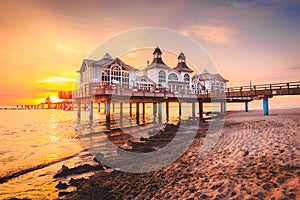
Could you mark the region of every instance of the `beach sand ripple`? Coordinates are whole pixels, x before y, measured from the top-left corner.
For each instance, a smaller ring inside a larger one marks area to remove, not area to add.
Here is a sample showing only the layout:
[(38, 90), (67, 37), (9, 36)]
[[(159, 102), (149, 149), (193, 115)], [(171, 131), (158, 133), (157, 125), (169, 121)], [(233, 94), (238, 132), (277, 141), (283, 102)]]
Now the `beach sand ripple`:
[(199, 148), (203, 142), (203, 137), (207, 128), (200, 130), (194, 141), (185, 154), (175, 162), (161, 170), (147, 173), (138, 174), (128, 173), (117, 171), (97, 173), (88, 180), (83, 181), (79, 180), (73, 181), (77, 187), (77, 191), (66, 196), (67, 199), (300, 199), (300, 193), (300, 109), (296, 110), (278, 110), (272, 111), (270, 116), (262, 116), (261, 112), (257, 111), (253, 111), (248, 113), (238, 112), (234, 112), (228, 113), (221, 137), (214, 148), (204, 158), (199, 158)]

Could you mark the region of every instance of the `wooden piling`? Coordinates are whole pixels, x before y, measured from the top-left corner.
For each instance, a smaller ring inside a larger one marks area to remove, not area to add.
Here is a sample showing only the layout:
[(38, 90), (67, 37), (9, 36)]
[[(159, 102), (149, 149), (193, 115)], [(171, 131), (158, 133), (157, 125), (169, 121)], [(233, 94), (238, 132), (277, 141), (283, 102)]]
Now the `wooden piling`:
[(169, 117), (169, 103), (170, 102), (166, 101), (166, 118), (168, 121)]
[(157, 113), (157, 104), (155, 101), (153, 104), (153, 122), (156, 123)]
[(162, 102), (159, 102), (158, 105), (158, 122), (161, 123), (162, 123)]
[(91, 122), (93, 119), (93, 101), (90, 101), (88, 105), (89, 119)]
[(139, 125), (139, 104), (137, 101), (136, 106), (136, 124)]
[(195, 102), (192, 102), (192, 117), (194, 121), (195, 118)]
[(181, 117), (182, 113), (182, 104), (183, 103), (179, 102), (179, 117)]
[(79, 101), (77, 104), (77, 118), (80, 119), (81, 117), (81, 104)]
[(110, 108), (111, 100), (110, 99), (106, 101), (105, 106), (106, 121), (106, 125), (107, 129), (110, 129)]
[(200, 98), (198, 104), (199, 102), (199, 119), (202, 120), (203, 120), (203, 100), (201, 99)]
[(123, 123), (123, 104), (124, 103), (120, 102), (120, 127), (122, 127)]
[(264, 97), (263, 100), (263, 107), (264, 115), (269, 115), (269, 108), (268, 101), (268, 97)]
[(248, 102), (245, 102), (245, 112), (248, 112), (249, 108), (248, 106)]

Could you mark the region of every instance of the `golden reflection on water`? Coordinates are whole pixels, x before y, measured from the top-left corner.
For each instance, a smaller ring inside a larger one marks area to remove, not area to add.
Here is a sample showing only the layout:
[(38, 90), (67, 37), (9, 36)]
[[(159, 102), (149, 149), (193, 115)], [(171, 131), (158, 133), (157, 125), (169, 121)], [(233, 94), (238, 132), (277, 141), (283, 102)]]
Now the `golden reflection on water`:
[(46, 160), (48, 160), (50, 162), (58, 159), (62, 157), (63, 157), (63, 156), (57, 153), (52, 153), (54, 154), (47, 154), (46, 156)]
[(60, 140), (60, 138), (55, 135), (51, 135), (49, 136), (51, 140), (52, 141), (54, 142)]

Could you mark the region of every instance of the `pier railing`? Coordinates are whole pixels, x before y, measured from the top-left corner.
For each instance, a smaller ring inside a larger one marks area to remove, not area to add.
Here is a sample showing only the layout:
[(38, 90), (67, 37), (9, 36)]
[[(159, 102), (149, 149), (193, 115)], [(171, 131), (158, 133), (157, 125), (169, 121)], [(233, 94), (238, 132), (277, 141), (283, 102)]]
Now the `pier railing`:
[(224, 98), (225, 96), (225, 92), (220, 90), (221, 91), (215, 91), (212, 93), (207, 92), (209, 91), (204, 91), (200, 93), (195, 93), (190, 90), (186, 91), (178, 92), (173, 92), (166, 89), (161, 89), (153, 91), (141, 89), (137, 90), (130, 88), (91, 88), (87, 90), (74, 90), (73, 93), (73, 99), (86, 98), (92, 98), (99, 95), (102, 96), (108, 96), (112, 95), (121, 96), (138, 97), (169, 98)]
[(266, 84), (253, 85), (238, 87), (233, 87), (227, 88), (226, 95), (228, 97), (256, 97), (265, 96), (286, 95), (295, 95), (300, 94), (300, 80), (295, 82), (282, 83)]
[[(117, 87), (113, 88), (109, 87), (88, 87), (83, 90), (75, 90), (72, 95), (73, 99), (89, 97), (92, 97), (96, 95), (115, 95), (126, 96), (149, 97), (180, 98), (193, 98), (197, 96), (199, 98), (211, 98), (211, 96), (216, 96), (211, 94), (207, 91), (199, 94), (195, 93), (191, 90), (184, 91), (180, 92), (172, 92), (166, 89), (160, 89), (153, 91), (151, 91), (144, 89), (125, 88)], [(239, 87), (231, 87), (227, 88), (225, 93), (227, 98), (243, 98), (248, 101), (252, 100), (257, 98), (270, 97), (278, 95), (300, 95), (300, 80), (295, 82), (281, 83), (252, 85)], [(222, 95), (220, 96), (224, 97), (224, 93), (225, 92), (221, 91)]]

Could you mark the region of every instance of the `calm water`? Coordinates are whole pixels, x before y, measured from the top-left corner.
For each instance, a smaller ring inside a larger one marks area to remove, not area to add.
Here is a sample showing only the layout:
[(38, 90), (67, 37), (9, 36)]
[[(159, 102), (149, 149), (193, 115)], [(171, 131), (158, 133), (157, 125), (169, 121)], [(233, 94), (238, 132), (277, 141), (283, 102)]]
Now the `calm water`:
[[(0, 116), (0, 139), (1, 143), (0, 148), (0, 176), (2, 177), (43, 164), (47, 164), (59, 159), (81, 152), (83, 148), (77, 138), (76, 127), (74, 124), (73, 112), (69, 112), (58, 110), (2, 110)], [(54, 188), (57, 183), (53, 182), (52, 177), (61, 166), (61, 163), (47, 167), (10, 180), (6, 183), (0, 184), (0, 198), (15, 197), (30, 197), (30, 198), (47, 196), (46, 197), (52, 198), (54, 194)], [(65, 161), (64, 163), (71, 165), (82, 162), (79, 157), (68, 163)]]
[[(84, 134), (87, 133), (100, 131), (105, 129), (104, 115), (102, 106), (99, 114), (95, 108), (94, 114), (95, 114), (93, 123), (88, 123), (88, 111), (82, 111), (82, 117), (80, 121), (75, 119), (76, 111), (48, 110), (0, 110), (0, 139), (1, 143), (0, 148), (0, 177), (4, 177), (24, 170), (44, 164), (51, 163), (60, 159), (61, 161), (14, 178), (4, 183), (0, 184), (0, 199), (14, 197), (22, 198), (47, 199), (52, 199), (57, 197), (58, 192), (54, 186), (60, 181), (52, 178), (62, 166), (64, 164), (70, 167), (81, 165), (92, 161), (92, 157), (87, 154), (84, 150), (85, 148), (78, 138), (79, 130)], [(133, 118), (129, 117), (129, 113), (128, 104), (123, 106), (124, 115), (123, 120), (123, 126), (136, 126), (135, 111), (135, 105), (133, 105)], [(152, 104), (146, 104), (146, 110), (144, 118), (140, 113), (140, 123), (151, 124), (152, 118)], [(178, 104), (170, 104), (170, 122), (174, 121), (178, 121)], [(186, 119), (191, 116), (192, 111), (190, 105), (186, 104), (182, 104), (182, 118)], [(204, 104), (204, 111), (218, 111), (221, 107), (218, 105), (213, 106), (209, 104)], [(112, 119), (115, 119), (117, 124), (112, 126), (118, 126), (119, 122), (119, 108), (117, 104), (113, 113)], [(242, 105), (237, 105), (236, 109), (244, 109)], [(77, 155), (69, 159), (63, 159), (73, 155)], [(163, 121), (165, 121), (165, 112), (163, 112)], [(198, 106), (196, 106), (196, 113), (198, 113)], [(234, 107), (230, 105), (230, 109), (235, 109)], [(139, 111), (142, 112), (141, 106)], [(163, 104), (163, 111), (165, 109)]]
[[(51, 199), (57, 197), (58, 192), (55, 187), (59, 180), (55, 180), (52, 178), (57, 172), (63, 164), (72, 167), (91, 162), (92, 158), (86, 155), (85, 148), (78, 138), (78, 129), (82, 134), (104, 130), (106, 127), (104, 122), (105, 116), (103, 112), (103, 107), (99, 114), (95, 108), (94, 114), (95, 114), (93, 123), (88, 123), (88, 111), (82, 111), (82, 116), (80, 121), (75, 119), (76, 111), (48, 110), (0, 110), (0, 139), (1, 143), (0, 148), (0, 177), (2, 178), (12, 174), (18, 172), (44, 164), (52, 163), (62, 158), (62, 161), (25, 174), (12, 179), (4, 183), (0, 184), (0, 199), (13, 197), (24, 198), (47, 198)], [(136, 126), (135, 111), (135, 106), (133, 106), (133, 115), (130, 119), (128, 105), (124, 105), (123, 126)], [(150, 123), (152, 120), (152, 106), (146, 103), (146, 108), (145, 117), (140, 113), (140, 123)], [(174, 105), (170, 104), (170, 112), (171, 120), (178, 120), (178, 104)], [(183, 118), (190, 117), (192, 112), (190, 106), (183, 104), (182, 112)], [(112, 117), (118, 123), (112, 126), (118, 126), (119, 120), (119, 108), (116, 104)], [(65, 158), (80, 153), (71, 159), (63, 159)], [(165, 113), (163, 113), (163, 121), (165, 121)], [(142, 107), (139, 111), (142, 112)]]

